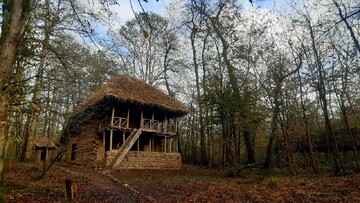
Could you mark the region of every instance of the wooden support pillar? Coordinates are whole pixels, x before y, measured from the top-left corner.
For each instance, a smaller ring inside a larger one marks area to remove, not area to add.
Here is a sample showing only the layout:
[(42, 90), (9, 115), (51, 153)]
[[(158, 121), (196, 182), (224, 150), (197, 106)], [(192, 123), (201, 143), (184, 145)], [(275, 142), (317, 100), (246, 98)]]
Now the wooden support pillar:
[(179, 132), (178, 131), (178, 121), (175, 117), (174, 121), (175, 123), (175, 133)]
[(173, 138), (170, 138), (169, 143), (169, 151), (171, 154), (172, 150)]
[(143, 110), (141, 110), (140, 124), (140, 128), (143, 128)]
[(123, 143), (124, 145), (126, 138), (125, 140), (126, 132), (127, 131), (123, 131), (123, 136), (122, 141), (123, 139)]
[(113, 150), (112, 149), (113, 139), (113, 129), (110, 130), (110, 134), (109, 147), (109, 151)]
[(166, 154), (167, 150), (167, 138), (168, 137), (164, 136), (164, 151)]
[(111, 126), (113, 126), (114, 119), (115, 113), (115, 104), (112, 108), (111, 122)]
[(150, 128), (152, 129), (153, 128), (154, 118), (154, 113), (152, 111), (152, 116), (150, 124)]
[(127, 122), (126, 127), (129, 128), (129, 124), (130, 120), (129, 121), (130, 115), (130, 109), (128, 106), (127, 118)]
[(152, 145), (152, 147), (151, 147), (153, 151), (155, 150), (155, 146), (154, 135), (151, 135)]
[(167, 124), (168, 122), (167, 117), (165, 114), (164, 127), (164, 131), (166, 134), (167, 130)]
[(140, 143), (139, 144), (140, 136), (137, 140), (137, 151), (139, 151)]
[(151, 148), (152, 142), (151, 138), (152, 136), (153, 135), (149, 136), (149, 150), (151, 153), (152, 150), (152, 146)]

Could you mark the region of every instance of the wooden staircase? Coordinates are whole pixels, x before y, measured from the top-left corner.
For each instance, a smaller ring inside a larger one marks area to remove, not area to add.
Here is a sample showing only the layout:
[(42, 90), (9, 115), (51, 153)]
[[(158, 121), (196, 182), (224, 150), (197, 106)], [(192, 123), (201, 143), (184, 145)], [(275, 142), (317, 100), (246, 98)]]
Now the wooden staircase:
[(128, 152), (129, 152), (131, 148), (139, 137), (142, 132), (142, 131), (141, 127), (140, 129), (134, 129), (130, 135), (122, 145), (117, 153), (111, 161), (107, 167), (116, 168), (114, 167), (118, 166), (125, 157)]

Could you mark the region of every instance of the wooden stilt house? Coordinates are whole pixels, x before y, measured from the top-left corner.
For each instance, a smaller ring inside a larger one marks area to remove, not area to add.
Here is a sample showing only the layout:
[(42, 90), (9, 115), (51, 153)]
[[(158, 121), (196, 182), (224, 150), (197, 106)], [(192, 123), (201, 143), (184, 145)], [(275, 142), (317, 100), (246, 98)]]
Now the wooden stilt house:
[(158, 169), (171, 168), (175, 169), (181, 167), (181, 157), (178, 152), (177, 119), (186, 114), (188, 110), (182, 103), (140, 80), (130, 77), (120, 76), (111, 80), (101, 87), (100, 90), (80, 105), (68, 122), (64, 129), (61, 141), (69, 147), (66, 157), (68, 161), (84, 163), (96, 163), (102, 160), (109, 168), (135, 168)]

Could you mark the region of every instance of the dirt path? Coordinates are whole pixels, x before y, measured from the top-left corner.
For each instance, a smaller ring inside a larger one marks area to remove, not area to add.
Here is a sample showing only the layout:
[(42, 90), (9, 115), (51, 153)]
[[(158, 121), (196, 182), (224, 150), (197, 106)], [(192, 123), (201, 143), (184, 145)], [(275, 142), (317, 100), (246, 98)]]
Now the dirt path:
[(126, 188), (119, 180), (115, 181), (111, 179), (109, 175), (109, 171), (104, 169), (96, 169), (78, 166), (67, 165), (66, 167), (61, 166), (57, 166), (59, 169), (76, 176), (77, 180), (78, 190), (78, 202), (94, 202), (94, 200), (97, 202), (144, 202), (146, 198), (138, 193), (138, 192), (130, 188)]

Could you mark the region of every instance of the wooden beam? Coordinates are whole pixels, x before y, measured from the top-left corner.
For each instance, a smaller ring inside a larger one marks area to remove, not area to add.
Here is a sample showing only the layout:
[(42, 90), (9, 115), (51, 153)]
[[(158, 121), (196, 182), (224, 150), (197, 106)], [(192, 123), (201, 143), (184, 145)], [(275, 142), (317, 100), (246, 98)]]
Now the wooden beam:
[(127, 118), (127, 126), (125, 127), (129, 128), (129, 124), (130, 120), (129, 121), (130, 115), (130, 107), (128, 107)]
[(176, 117), (174, 121), (175, 121), (175, 132), (173, 133), (177, 133), (178, 131), (178, 119)]
[(152, 133), (151, 138), (152, 142), (152, 146), (151, 147), (154, 152), (155, 149), (154, 136)]
[(139, 146), (140, 148), (139, 144), (140, 136), (137, 140), (137, 151), (139, 151)]
[(166, 154), (167, 150), (166, 151), (167, 148), (167, 138), (168, 137), (164, 136), (164, 151)]
[(127, 131), (123, 131), (123, 143), (124, 145), (126, 138), (125, 140), (126, 132)]
[(111, 126), (113, 126), (113, 124), (115, 113), (115, 104), (112, 108), (111, 122)]
[(110, 146), (109, 147), (109, 151), (113, 150), (112, 149), (112, 146), (113, 142), (112, 144), (113, 140), (113, 129), (111, 129), (110, 132), (110, 138), (109, 142)]
[(141, 114), (140, 123), (140, 128), (143, 128), (143, 110), (141, 110)]
[(149, 150), (151, 153), (151, 149), (152, 139), (151, 141), (152, 135), (150, 135), (149, 138)]
[(173, 138), (170, 138), (169, 143), (169, 151), (171, 154), (172, 150)]
[(165, 114), (164, 127), (164, 131), (166, 134), (167, 130), (167, 124), (168, 122), (167, 117)]

